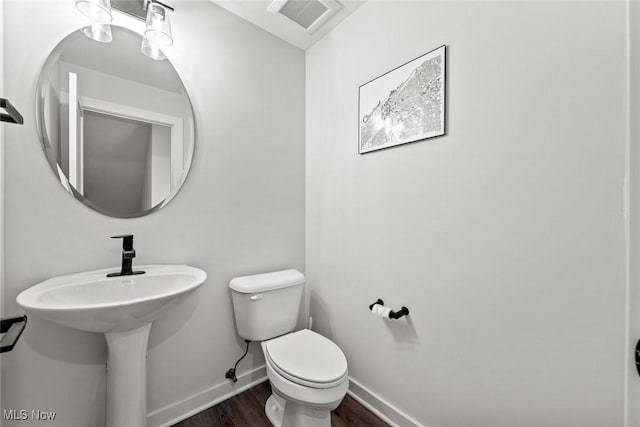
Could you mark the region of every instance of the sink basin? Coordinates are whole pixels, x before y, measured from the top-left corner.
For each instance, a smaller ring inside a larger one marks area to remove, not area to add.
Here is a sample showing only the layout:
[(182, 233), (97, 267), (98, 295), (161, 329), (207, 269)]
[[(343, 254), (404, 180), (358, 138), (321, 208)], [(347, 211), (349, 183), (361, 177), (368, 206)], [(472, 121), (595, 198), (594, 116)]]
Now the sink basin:
[(67, 327), (92, 332), (107, 332), (131, 330), (157, 319), (183, 296), (198, 288), (206, 278), (206, 273), (198, 268), (182, 265), (149, 265), (135, 267), (146, 272), (142, 275), (113, 277), (107, 278), (106, 274), (117, 270), (117, 268), (98, 270), (62, 276), (46, 280), (20, 293), (17, 298), (17, 303), (33, 315)]
[(63, 326), (90, 332), (104, 333), (108, 349), (106, 427), (146, 427), (146, 355), (149, 332), (153, 321), (164, 314), (183, 297), (198, 288), (206, 280), (207, 274), (200, 269), (184, 265), (137, 265), (134, 270), (144, 270), (145, 274), (128, 276), (106, 277), (107, 273), (118, 272), (118, 268), (104, 269), (62, 276), (46, 280), (20, 293), (17, 298), (17, 303), (33, 315)]

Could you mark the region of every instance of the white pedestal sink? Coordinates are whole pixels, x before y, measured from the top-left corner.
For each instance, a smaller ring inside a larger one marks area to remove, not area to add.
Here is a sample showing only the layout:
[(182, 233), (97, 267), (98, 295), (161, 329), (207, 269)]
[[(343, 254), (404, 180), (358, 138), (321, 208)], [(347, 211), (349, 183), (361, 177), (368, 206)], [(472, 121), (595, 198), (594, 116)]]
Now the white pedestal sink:
[(99, 270), (57, 277), (42, 282), (20, 293), (17, 298), (17, 303), (33, 315), (67, 327), (92, 332), (104, 333), (108, 345), (106, 427), (146, 427), (146, 352), (149, 333), (152, 322), (160, 317), (183, 297), (199, 287), (207, 277), (205, 271), (185, 265), (147, 265), (136, 266), (136, 270), (145, 270), (145, 275), (106, 277), (106, 273), (117, 272), (117, 268)]

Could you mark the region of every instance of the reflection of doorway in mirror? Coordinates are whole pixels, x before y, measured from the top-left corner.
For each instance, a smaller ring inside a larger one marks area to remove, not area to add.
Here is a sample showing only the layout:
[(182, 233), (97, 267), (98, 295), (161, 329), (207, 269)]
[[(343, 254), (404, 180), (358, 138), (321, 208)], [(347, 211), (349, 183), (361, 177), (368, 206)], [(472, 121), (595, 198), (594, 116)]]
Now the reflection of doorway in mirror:
[(155, 124), (151, 126), (151, 138), (146, 159), (147, 163), (145, 170), (145, 186), (143, 190), (142, 209), (149, 209), (157, 205), (167, 198), (171, 191), (171, 129), (166, 126)]
[(108, 207), (110, 211), (125, 215), (148, 209), (160, 203), (171, 193), (171, 128), (167, 126), (103, 113), (86, 110), (84, 114), (84, 197), (97, 206)]
[[(163, 203), (182, 179), (184, 164), (183, 122), (181, 118), (155, 112), (84, 96), (78, 96), (83, 113), (84, 130), (83, 136), (85, 152), (92, 151), (84, 155), (83, 196), (94, 205), (105, 209), (114, 214), (125, 216), (134, 215), (139, 212), (148, 210)], [(135, 141), (146, 141), (145, 144), (130, 145)]]
[(184, 162), (184, 135), (183, 131), (184, 127), (182, 118), (152, 111), (106, 101), (85, 96), (78, 96), (84, 112), (90, 111), (152, 124), (169, 128), (170, 135), (171, 167), (171, 178), (170, 182), (171, 188), (175, 188), (182, 180), (185, 167)]

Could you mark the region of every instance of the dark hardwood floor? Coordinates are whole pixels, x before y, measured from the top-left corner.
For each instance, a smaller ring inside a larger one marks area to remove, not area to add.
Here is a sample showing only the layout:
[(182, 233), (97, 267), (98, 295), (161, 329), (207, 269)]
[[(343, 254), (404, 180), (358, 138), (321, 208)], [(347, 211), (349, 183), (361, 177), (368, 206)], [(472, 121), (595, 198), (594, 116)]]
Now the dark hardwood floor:
[[(221, 403), (199, 413), (173, 426), (174, 427), (270, 427), (271, 425), (266, 416), (264, 408), (271, 391), (270, 382), (266, 381)], [(339, 407), (331, 413), (332, 427), (388, 427), (385, 423), (348, 395), (347, 394)]]

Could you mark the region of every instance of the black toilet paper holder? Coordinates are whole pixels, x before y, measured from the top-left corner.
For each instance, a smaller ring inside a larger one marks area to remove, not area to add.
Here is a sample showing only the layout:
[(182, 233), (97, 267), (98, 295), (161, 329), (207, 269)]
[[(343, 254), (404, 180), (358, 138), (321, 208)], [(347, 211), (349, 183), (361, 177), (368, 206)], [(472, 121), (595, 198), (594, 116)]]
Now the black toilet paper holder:
[[(398, 319), (404, 316), (410, 315), (409, 314), (409, 310), (406, 306), (402, 306), (401, 310), (395, 311), (390, 311), (389, 316), (389, 318), (394, 319)], [(369, 305), (369, 310), (373, 309), (374, 305), (378, 304), (380, 305), (384, 305), (384, 303), (382, 299), (378, 298), (377, 301)]]

